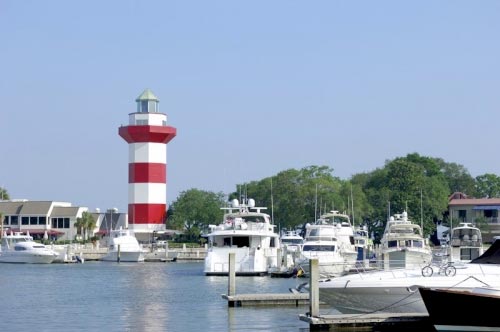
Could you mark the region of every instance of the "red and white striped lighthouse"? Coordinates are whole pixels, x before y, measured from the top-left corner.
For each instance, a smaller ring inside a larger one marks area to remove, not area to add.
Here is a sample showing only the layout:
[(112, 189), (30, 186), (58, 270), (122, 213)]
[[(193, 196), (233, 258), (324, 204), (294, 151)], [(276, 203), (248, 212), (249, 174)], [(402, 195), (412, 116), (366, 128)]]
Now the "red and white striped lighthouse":
[(129, 114), (129, 125), (120, 127), (119, 134), (129, 145), (129, 174), (128, 215), (129, 228), (136, 233), (150, 233), (157, 231), (165, 230), (165, 223), (167, 206), (166, 202), (167, 184), (166, 178), (167, 160), (167, 143), (176, 136), (176, 128), (167, 125), (167, 115), (159, 112), (159, 99), (147, 88), (136, 100), (137, 104), (137, 112)]

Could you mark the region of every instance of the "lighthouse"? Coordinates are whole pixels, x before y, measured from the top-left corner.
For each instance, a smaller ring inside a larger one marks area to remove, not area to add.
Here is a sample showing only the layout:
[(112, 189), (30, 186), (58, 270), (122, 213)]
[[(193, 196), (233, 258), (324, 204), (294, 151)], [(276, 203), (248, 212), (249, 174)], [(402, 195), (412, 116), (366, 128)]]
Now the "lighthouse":
[(129, 145), (128, 184), (128, 221), (129, 229), (133, 230), (139, 240), (147, 240), (153, 232), (165, 230), (165, 225), (167, 206), (166, 202), (167, 188), (167, 145), (176, 135), (176, 128), (167, 125), (167, 115), (159, 112), (159, 99), (147, 88), (136, 100), (137, 104), (137, 111), (129, 114), (129, 125), (119, 127), (119, 134)]

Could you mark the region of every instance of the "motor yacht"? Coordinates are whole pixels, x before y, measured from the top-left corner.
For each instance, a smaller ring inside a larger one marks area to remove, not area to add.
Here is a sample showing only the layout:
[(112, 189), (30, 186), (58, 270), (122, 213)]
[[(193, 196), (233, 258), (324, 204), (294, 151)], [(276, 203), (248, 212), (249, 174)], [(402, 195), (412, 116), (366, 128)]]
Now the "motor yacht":
[(463, 290), (486, 286), (494, 288), (500, 288), (500, 241), (497, 240), (484, 254), (468, 263), (463, 263), (450, 274), (446, 268), (433, 267), (434, 273), (425, 273), (430, 265), (423, 268), (401, 269), (394, 269), (345, 275), (337, 278), (324, 279), (319, 282), (319, 299), (328, 304), (333, 308), (343, 313), (397, 312), (427, 313), (425, 305), (418, 291), (418, 287), (437, 288), (445, 288)]
[(450, 255), (450, 260), (454, 262), (469, 262), (483, 254), (483, 248), (482, 237), (480, 229), (474, 226), (470, 223), (463, 222), (456, 227), (452, 228), (451, 235), (451, 240), (449, 245)]
[(59, 256), (56, 252), (46, 247), (43, 244), (33, 241), (33, 237), (28, 234), (22, 234), (22, 231), (8, 234), (4, 233), (1, 239), (0, 263), (44, 263), (46, 264), (51, 263)]
[(340, 276), (348, 272), (355, 267), (358, 254), (354, 244), (354, 232), (348, 215), (340, 213), (337, 211), (331, 211), (328, 213), (324, 214), (313, 224), (306, 224), (305, 240), (302, 248), (301, 257), (295, 262), (307, 275), (309, 271), (309, 259), (318, 259), (319, 275), (323, 278)]
[(405, 210), (403, 213), (392, 216), (388, 220), (378, 249), (377, 258), (380, 265), (385, 269), (400, 268), (420, 268), (432, 261), (432, 252), (427, 239), (424, 239), (421, 227), (411, 222), (408, 218), (407, 212)]
[(100, 259), (103, 261), (124, 262), (144, 262), (144, 253), (143, 249), (136, 238), (134, 234), (131, 230), (127, 229), (123, 229), (121, 228), (110, 232), (108, 248), (108, 253)]
[(280, 238), (280, 243), (282, 248), (289, 252), (295, 252), (300, 251), (302, 247), (304, 242), (304, 238), (299, 235), (296, 231), (285, 231)]
[(274, 231), (275, 225), (271, 225), (271, 217), (263, 211), (266, 207), (256, 207), (253, 198), (241, 203), (236, 199), (232, 199), (230, 207), (221, 208), (225, 211), (221, 224), (215, 225), (209, 225), (210, 232), (202, 236), (207, 238), (208, 247), (204, 262), (204, 275), (227, 275), (229, 270), (229, 253), (235, 253), (235, 274), (240, 276), (267, 275), (270, 271), (279, 268), (277, 256), (280, 246), (279, 235)]

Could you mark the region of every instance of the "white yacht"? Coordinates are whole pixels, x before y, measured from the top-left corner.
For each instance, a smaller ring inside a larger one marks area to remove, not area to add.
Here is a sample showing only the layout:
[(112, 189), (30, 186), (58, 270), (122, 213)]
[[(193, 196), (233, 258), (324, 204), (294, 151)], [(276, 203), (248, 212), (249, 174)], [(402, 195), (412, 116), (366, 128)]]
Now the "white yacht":
[(24, 235), (20, 232), (6, 234), (5, 232), (1, 239), (0, 263), (51, 263), (59, 256), (56, 252), (47, 248), (41, 243), (34, 242), (32, 237), (29, 235)]
[(405, 211), (401, 214), (396, 214), (390, 217), (386, 225), (379, 248), (377, 258), (382, 267), (386, 269), (397, 268), (402, 268), (421, 267), (431, 262), (432, 258), (432, 252), (429, 243), (423, 236), (422, 230), (420, 226), (411, 222), (408, 218), (407, 212)]
[(482, 234), (479, 228), (475, 227), (470, 223), (464, 223), (459, 224), (456, 228), (452, 228), (451, 235), (451, 240), (449, 246), (450, 253), (449, 253), (451, 261), (456, 262), (469, 262), (483, 254)]
[(289, 252), (295, 252), (300, 251), (304, 242), (304, 239), (296, 232), (298, 231), (285, 231), (280, 238), (280, 240), (281, 246)]
[(314, 258), (318, 259), (319, 273), (321, 277), (335, 277), (347, 273), (355, 267), (358, 255), (354, 244), (354, 232), (348, 216), (337, 211), (332, 211), (323, 215), (313, 224), (307, 224), (306, 229), (305, 240), (302, 248), (301, 257), (296, 262), (304, 272), (308, 273), (309, 265), (309, 260)]
[(271, 224), (270, 216), (262, 211), (266, 207), (255, 207), (255, 201), (249, 198), (248, 203), (240, 204), (238, 200), (233, 199), (230, 207), (222, 208), (225, 212), (222, 223), (218, 225), (209, 225), (210, 233), (202, 235), (208, 239), (208, 248), (204, 262), (204, 275), (227, 275), (229, 268), (229, 253), (235, 253), (235, 273), (242, 276), (253, 275), (266, 275), (270, 271), (278, 268), (277, 256), (280, 245), (279, 236), (274, 230), (275, 226)]
[(125, 229), (119, 228), (121, 229), (111, 231), (110, 234), (108, 248), (108, 253), (100, 259), (103, 261), (126, 262), (144, 262), (144, 253), (142, 248), (135, 236), (131, 230)]
[[(486, 286), (500, 289), (500, 241), (495, 241), (492, 246), (479, 257), (468, 263), (463, 263), (451, 273), (446, 272), (450, 265), (438, 266), (432, 266), (434, 273), (424, 273), (429, 266), (423, 268), (403, 269), (395, 269), (352, 274), (326, 280), (319, 281), (319, 296), (321, 300), (342, 313), (402, 312), (421, 313), (427, 313), (425, 305), (418, 291), (418, 287), (441, 288), (465, 290)], [(302, 289), (307, 291), (307, 286)]]
[(354, 229), (354, 245), (357, 252), (357, 258), (358, 262), (364, 261), (371, 258), (370, 256), (373, 249), (373, 242), (370, 237), (366, 226), (361, 226)]

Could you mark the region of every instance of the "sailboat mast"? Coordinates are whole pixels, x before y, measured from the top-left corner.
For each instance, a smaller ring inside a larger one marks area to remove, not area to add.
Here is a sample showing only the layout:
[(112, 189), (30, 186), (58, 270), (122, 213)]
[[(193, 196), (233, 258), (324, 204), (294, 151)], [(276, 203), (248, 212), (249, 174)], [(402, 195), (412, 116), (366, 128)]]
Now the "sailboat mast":
[(273, 185), (272, 176), (271, 179), (271, 222), (274, 226), (274, 212), (273, 195)]
[(355, 225), (355, 219), (354, 210), (353, 199), (353, 195), (352, 184), (351, 187), (351, 200), (352, 214), (352, 218), (353, 228)]
[(315, 213), (314, 222), (318, 221), (317, 220), (317, 202), (318, 204), (317, 199), (318, 190), (318, 186), (316, 183), (315, 196), (315, 211), (314, 215)]

